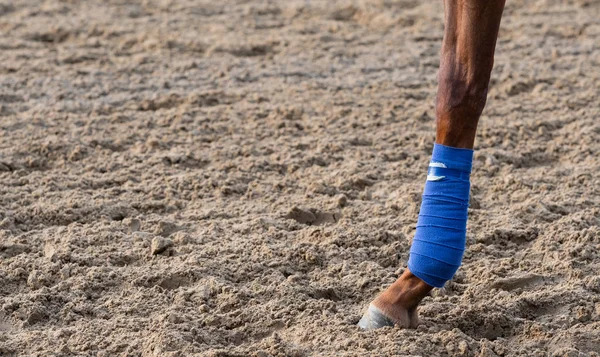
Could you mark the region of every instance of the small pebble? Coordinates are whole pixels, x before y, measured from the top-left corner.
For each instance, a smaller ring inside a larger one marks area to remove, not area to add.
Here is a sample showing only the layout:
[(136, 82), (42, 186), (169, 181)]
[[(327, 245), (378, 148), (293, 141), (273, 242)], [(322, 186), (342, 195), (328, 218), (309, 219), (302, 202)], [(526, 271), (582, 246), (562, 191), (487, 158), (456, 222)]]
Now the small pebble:
[(338, 196), (337, 197), (337, 203), (338, 207), (345, 207), (347, 204), (348, 203), (348, 199), (346, 195), (342, 194)]
[(56, 256), (57, 252), (56, 248), (54, 245), (47, 243), (44, 246), (44, 255), (48, 260), (53, 261), (53, 258)]
[(162, 237), (155, 237), (152, 239), (151, 246), (151, 253), (152, 255), (156, 255), (164, 252), (169, 248), (173, 246), (173, 242), (170, 239)]

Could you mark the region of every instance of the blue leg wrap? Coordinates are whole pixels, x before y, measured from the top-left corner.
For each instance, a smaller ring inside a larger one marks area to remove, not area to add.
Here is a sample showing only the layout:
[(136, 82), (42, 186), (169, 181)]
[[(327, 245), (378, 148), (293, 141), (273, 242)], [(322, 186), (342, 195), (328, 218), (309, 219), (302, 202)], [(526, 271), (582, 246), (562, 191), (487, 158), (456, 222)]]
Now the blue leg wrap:
[(469, 178), (472, 164), (473, 150), (456, 148), (435, 144), (430, 164), (415, 235), (410, 252), (408, 267), (411, 272), (426, 283), (434, 287), (443, 287), (445, 283), (453, 277), (461, 264), (466, 242), (466, 229), (470, 188)]

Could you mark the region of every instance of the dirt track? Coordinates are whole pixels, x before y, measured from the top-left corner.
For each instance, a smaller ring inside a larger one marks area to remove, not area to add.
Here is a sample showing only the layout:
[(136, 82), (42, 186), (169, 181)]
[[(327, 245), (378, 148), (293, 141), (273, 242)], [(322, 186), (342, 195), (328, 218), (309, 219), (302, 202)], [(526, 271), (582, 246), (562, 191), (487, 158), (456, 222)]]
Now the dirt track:
[(413, 233), (434, 135), (433, 109), (443, 14), (441, 1), (394, 0), (348, 1), (171, 0), (0, 1), (0, 356), (385, 356), (599, 356), (600, 343), (600, 0), (508, 0), (499, 40), (492, 85), (477, 139), (466, 260), (453, 282), (424, 301), (421, 326), (416, 330), (387, 329), (362, 333), (354, 326), (368, 302), (403, 270)]

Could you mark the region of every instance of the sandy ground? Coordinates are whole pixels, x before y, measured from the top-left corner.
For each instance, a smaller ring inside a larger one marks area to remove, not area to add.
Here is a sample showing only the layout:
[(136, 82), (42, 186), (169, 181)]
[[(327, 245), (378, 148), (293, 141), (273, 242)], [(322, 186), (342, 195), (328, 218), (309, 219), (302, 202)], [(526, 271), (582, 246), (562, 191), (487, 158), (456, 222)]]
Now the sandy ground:
[(0, 1), (0, 356), (599, 356), (600, 343), (600, 0), (509, 0), (502, 25), (489, 99), (476, 144), (467, 250), (463, 267), (452, 282), (423, 301), (421, 326), (415, 330), (387, 329), (362, 333), (355, 325), (367, 303), (403, 270), (413, 233), (434, 135), (433, 110), (443, 15), (442, 1), (394, 0), (334, 1), (184, 0)]

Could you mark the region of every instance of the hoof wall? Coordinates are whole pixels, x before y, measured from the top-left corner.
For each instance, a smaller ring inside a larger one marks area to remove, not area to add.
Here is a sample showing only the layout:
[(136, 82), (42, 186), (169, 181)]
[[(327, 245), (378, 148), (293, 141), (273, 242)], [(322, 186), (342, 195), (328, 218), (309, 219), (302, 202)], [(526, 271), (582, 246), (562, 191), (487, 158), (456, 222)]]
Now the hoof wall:
[(380, 309), (372, 305), (369, 305), (368, 309), (362, 317), (358, 324), (361, 329), (368, 330), (391, 326), (393, 327), (395, 325), (393, 321), (383, 314)]

